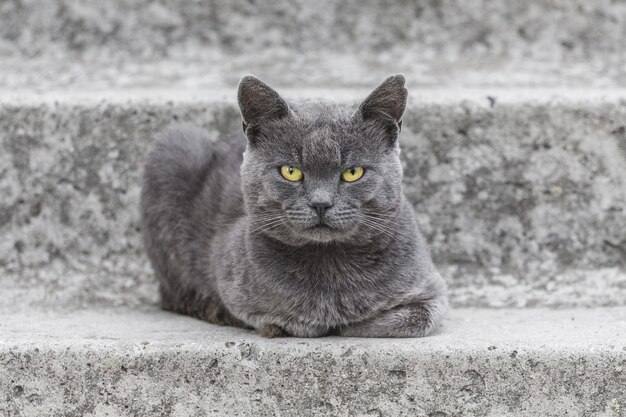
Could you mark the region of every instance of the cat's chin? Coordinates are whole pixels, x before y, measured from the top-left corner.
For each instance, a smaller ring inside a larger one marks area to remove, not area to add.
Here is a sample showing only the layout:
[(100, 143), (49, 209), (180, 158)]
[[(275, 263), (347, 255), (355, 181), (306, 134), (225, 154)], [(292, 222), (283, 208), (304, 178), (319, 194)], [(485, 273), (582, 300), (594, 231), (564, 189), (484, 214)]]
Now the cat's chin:
[(333, 241), (337, 240), (337, 238), (343, 236), (337, 231), (326, 226), (316, 226), (316, 227), (303, 230), (301, 236), (311, 241), (315, 242), (324, 243)]
[(324, 224), (314, 226), (304, 229), (297, 232), (298, 237), (303, 238), (311, 242), (320, 243), (327, 243), (346, 240), (350, 235), (349, 231), (329, 226)]

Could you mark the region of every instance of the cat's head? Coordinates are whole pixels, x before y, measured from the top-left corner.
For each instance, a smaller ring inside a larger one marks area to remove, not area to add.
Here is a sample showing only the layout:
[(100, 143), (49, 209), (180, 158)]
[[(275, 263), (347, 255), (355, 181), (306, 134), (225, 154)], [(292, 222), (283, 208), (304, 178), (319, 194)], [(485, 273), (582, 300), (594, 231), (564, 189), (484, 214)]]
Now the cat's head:
[(241, 170), (242, 186), (247, 210), (251, 217), (250, 232), (268, 234), (281, 240), (294, 243), (347, 241), (389, 232), (387, 219), (400, 204), (402, 196), (402, 169), (399, 157), (398, 135), (407, 97), (404, 76), (396, 75), (390, 77), (379, 86), (358, 106), (317, 103), (290, 105), (273, 89), (255, 77), (249, 76), (243, 78), (239, 86), (238, 99), (243, 121), (243, 128), (248, 141)]

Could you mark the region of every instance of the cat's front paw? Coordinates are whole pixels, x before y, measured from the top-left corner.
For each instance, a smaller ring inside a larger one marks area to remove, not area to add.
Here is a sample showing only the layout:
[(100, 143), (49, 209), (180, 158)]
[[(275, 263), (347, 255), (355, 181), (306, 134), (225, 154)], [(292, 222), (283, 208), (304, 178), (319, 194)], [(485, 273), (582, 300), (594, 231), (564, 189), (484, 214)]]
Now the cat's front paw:
[(262, 326), (261, 328), (257, 329), (257, 333), (261, 336), (266, 338), (270, 338), (289, 337), (290, 335), (282, 328), (276, 325), (271, 324), (267, 324)]
[(429, 300), (396, 307), (382, 312), (378, 315), (366, 321), (354, 324), (341, 329), (340, 335), (350, 337), (423, 337), (428, 335), (437, 329), (447, 305), (446, 300), (442, 299)]

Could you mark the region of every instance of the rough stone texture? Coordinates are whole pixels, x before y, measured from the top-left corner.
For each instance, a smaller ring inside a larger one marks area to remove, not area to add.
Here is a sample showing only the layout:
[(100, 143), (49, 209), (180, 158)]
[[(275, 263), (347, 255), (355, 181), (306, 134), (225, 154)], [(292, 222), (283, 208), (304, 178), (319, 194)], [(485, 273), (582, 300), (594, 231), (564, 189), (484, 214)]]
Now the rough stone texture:
[[(431, 244), (436, 262), (450, 285), (452, 303), (457, 306), (528, 306), (623, 305), (626, 298), (626, 92), (618, 91), (551, 92), (547, 91), (413, 91), (403, 126), (402, 139), (406, 192), (418, 211), (418, 221)], [(221, 132), (240, 128), (240, 117), (232, 100), (222, 93), (196, 92), (194, 96), (172, 93), (168, 102), (159, 93), (116, 93), (102, 96), (86, 94), (5, 95), (0, 101), (0, 281), (6, 305), (139, 305), (156, 301), (155, 284), (140, 245), (137, 208), (142, 160), (152, 136), (166, 124), (178, 120), (192, 121), (206, 127), (216, 139)], [(342, 100), (364, 96), (364, 91), (318, 92)], [(285, 96), (297, 98), (309, 93), (286, 90)]]
[[(402, 1), (116, 0), (0, 0), (0, 417), (53, 415), (290, 416), (581, 416), (626, 417), (626, 89), (626, 29), (625, 0), (519, 1), (470, 0)], [(233, 89), (243, 74), (254, 73), (296, 99), (313, 96), (348, 101), (362, 97), (386, 76), (400, 71), (408, 75), (411, 96), (402, 134), (405, 185), (439, 267), (450, 286), (453, 306), (538, 307), (521, 310), (454, 309), (440, 334), (425, 339), (391, 340), (326, 338), (266, 340), (243, 330), (219, 327), (156, 310), (156, 285), (140, 245), (137, 206), (143, 157), (154, 133), (173, 121), (192, 121), (207, 128), (213, 138), (240, 125)], [(579, 307), (573, 310), (544, 310), (548, 307)], [(582, 306), (621, 306), (588, 310)], [(542, 87), (517, 91), (511, 86)]]
[(597, 416), (626, 417), (626, 308), (584, 310), (456, 310), (438, 335), (422, 339), (264, 339), (244, 330), (218, 327), (188, 318), (158, 311), (116, 310), (5, 315), (0, 326), (0, 415), (163, 416), (425, 416)]
[(262, 1), (187, 1), (116, 0), (103, 2), (74, 0), (8, 0), (0, 3), (0, 84), (22, 86), (69, 86), (94, 87), (152, 85), (222, 86), (235, 84), (243, 73), (253, 72), (275, 83), (323, 85), (359, 85), (375, 82), (389, 73), (402, 71), (411, 74), (415, 83), (425, 85), (459, 84), (540, 85), (626, 85), (626, 2), (611, 0), (543, 0), (502, 2), (489, 0), (402, 1), (352, 0), (337, 2), (332, 0)]

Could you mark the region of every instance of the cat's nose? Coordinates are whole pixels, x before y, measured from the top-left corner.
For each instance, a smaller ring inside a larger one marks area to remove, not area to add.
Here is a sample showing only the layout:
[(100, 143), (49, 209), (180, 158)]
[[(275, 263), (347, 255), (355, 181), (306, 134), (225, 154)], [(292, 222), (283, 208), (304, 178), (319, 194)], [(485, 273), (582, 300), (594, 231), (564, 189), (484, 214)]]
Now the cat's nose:
[(332, 204), (327, 202), (314, 202), (308, 205), (310, 206), (313, 210), (315, 210), (319, 218), (321, 219), (324, 215), (327, 210), (332, 207)]

